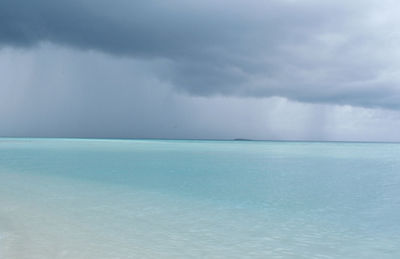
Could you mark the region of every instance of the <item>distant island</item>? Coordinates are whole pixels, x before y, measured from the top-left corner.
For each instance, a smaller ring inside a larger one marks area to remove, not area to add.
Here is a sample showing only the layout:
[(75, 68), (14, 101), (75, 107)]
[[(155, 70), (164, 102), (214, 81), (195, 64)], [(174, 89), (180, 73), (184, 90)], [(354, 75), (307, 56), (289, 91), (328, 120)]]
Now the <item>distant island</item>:
[(232, 140), (236, 141), (252, 141), (252, 139), (236, 138)]

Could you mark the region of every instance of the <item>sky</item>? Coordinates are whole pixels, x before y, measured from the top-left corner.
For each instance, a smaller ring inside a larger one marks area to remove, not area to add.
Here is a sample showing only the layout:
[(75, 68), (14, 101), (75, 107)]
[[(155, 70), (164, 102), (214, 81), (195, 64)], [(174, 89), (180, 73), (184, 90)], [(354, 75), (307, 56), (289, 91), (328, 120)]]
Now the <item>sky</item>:
[(174, 0), (112, 0), (0, 0), (0, 136), (127, 138), (171, 138), (226, 139), (238, 138), (284, 140), (381, 141), (400, 141), (400, 31), (400, 2), (389, 0), (374, 1), (370, 0), (229, 0), (212, 1)]

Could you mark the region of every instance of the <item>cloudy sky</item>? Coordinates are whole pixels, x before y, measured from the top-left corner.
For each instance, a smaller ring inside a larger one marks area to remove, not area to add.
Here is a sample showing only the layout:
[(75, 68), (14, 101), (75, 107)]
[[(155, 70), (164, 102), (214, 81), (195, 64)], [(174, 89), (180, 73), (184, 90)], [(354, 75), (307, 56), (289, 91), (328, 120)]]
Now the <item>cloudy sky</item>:
[(400, 21), (398, 1), (386, 0), (240, 0), (220, 1), (166, 0), (162, 1), (144, 0), (0, 0), (0, 136), (94, 137), (147, 138), (242, 138), (267, 139), (400, 141)]

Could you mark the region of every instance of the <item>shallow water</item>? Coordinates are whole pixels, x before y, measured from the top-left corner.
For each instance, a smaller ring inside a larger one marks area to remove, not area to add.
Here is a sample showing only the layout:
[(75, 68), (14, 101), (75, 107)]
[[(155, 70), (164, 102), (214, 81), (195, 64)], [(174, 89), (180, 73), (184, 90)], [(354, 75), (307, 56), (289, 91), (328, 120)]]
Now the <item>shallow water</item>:
[(35, 139), (0, 139), (0, 258), (242, 258), (400, 258), (400, 144), (351, 143), (204, 141)]

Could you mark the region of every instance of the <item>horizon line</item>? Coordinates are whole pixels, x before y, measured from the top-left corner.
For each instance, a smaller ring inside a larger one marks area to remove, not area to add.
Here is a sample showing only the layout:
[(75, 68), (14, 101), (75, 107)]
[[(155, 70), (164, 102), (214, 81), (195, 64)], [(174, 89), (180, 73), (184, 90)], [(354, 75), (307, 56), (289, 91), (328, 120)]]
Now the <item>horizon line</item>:
[(144, 138), (136, 137), (126, 138), (122, 137), (118, 138), (119, 137), (48, 137), (26, 136), (0, 136), (0, 139), (52, 139), (89, 140), (170, 140), (183, 141), (187, 140), (194, 141), (224, 141), (247, 142), (300, 142), (323, 143), (365, 143), (388, 144), (400, 144), (400, 141), (373, 141), (351, 140), (311, 140), (289, 139), (261, 139), (239, 138), (232, 138), (226, 139), (218, 138), (212, 139), (214, 138), (169, 138), (147, 137), (142, 137)]

